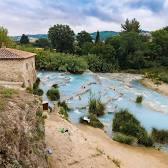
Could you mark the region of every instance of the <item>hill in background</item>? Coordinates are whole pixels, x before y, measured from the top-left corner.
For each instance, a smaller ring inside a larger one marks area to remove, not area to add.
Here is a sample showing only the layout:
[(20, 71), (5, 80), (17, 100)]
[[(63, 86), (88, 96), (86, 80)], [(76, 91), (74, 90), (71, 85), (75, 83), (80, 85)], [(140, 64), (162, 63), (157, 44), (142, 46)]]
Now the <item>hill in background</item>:
[[(102, 41), (106, 40), (108, 38), (119, 34), (119, 32), (111, 31), (100, 31), (100, 37)], [(33, 35), (28, 35), (28, 36), (30, 40), (30, 41), (34, 41), (41, 38), (48, 38), (48, 35), (46, 34), (37, 34)], [(21, 36), (13, 36), (10, 38), (14, 41), (20, 41)], [(92, 34), (91, 32), (91, 35), (93, 39), (94, 40), (95, 40), (97, 32), (93, 32)]]

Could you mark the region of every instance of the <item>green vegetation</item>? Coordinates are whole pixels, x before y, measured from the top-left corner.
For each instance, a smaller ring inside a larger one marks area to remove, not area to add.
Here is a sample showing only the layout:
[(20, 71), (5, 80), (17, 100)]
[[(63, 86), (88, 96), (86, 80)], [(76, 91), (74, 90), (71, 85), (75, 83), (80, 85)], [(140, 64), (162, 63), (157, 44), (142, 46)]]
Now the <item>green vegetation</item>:
[(149, 78), (154, 81), (154, 83), (159, 85), (161, 82), (159, 81), (162, 81), (166, 83), (168, 83), (168, 69), (167, 67), (163, 67), (164, 66), (160, 67), (157, 67), (140, 70), (142, 71), (140, 72), (144, 74), (146, 78)]
[(113, 136), (113, 140), (118, 142), (126, 144), (131, 145), (135, 142), (135, 138), (131, 136), (129, 136), (119, 133), (118, 133)]
[(7, 99), (11, 98), (13, 94), (16, 94), (17, 92), (17, 91), (12, 89), (1, 87), (0, 88), (0, 111), (4, 110), (6, 106), (7, 102)]
[(153, 146), (154, 141), (153, 141), (152, 137), (149, 136), (147, 132), (141, 125), (139, 121), (131, 114), (126, 110), (122, 110), (115, 114), (113, 121), (112, 130), (116, 132), (119, 132), (128, 136), (131, 136), (137, 138), (137, 141), (138, 143), (148, 147), (151, 146)]
[(59, 100), (58, 105), (58, 107), (63, 107), (66, 112), (67, 110), (68, 112), (69, 108), (66, 102), (65, 101), (61, 102)]
[[(40, 39), (34, 44), (28, 44), (28, 39), (23, 35), (20, 42), (23, 45), (19, 46), (20, 45), (11, 46), (16, 48), (37, 53), (36, 62), (36, 67), (38, 70), (59, 71), (75, 73), (82, 73), (86, 70), (89, 69), (94, 72), (108, 72), (125, 71), (132, 70), (129, 72), (138, 72), (146, 74), (146, 76), (156, 80), (157, 85), (161, 81), (168, 83), (168, 67), (167, 69), (168, 61), (168, 29), (164, 28), (148, 33), (144, 34), (141, 30), (140, 23), (136, 19), (130, 20), (127, 19), (121, 26), (123, 31), (114, 36), (102, 41), (98, 30), (94, 41), (87, 31), (82, 31), (76, 35), (76, 39), (74, 33), (72, 29), (67, 25), (55, 25), (50, 28), (48, 32), (48, 39)], [(8, 41), (7, 30), (1, 27), (0, 32), (0, 46), (4, 42)], [(40, 49), (34, 47), (43, 47)]]
[(67, 111), (62, 107), (60, 107), (59, 113), (64, 119), (68, 120), (68, 118), (69, 116)]
[(52, 51), (42, 51), (37, 53), (39, 54), (36, 57), (36, 68), (39, 70), (57, 71), (69, 72), (74, 73), (83, 73), (87, 68), (87, 63), (83, 58), (68, 54), (59, 53)]
[[(156, 83), (160, 83), (158, 81), (168, 82), (168, 70), (166, 66), (168, 65), (168, 59), (167, 50), (165, 46), (167, 46), (168, 32), (166, 28), (153, 32), (149, 35), (144, 35), (140, 30), (140, 23), (136, 19), (130, 20), (127, 19), (125, 23), (122, 26), (123, 31), (115, 36), (109, 38), (104, 41), (101, 41), (100, 35), (98, 30), (96, 37), (95, 42), (92, 41), (90, 34), (85, 31), (81, 31), (76, 37), (76, 42), (75, 39), (74, 33), (69, 26), (65, 25), (56, 25), (50, 28), (48, 34), (49, 39), (40, 39), (33, 45), (28, 44), (20, 46), (13, 46), (16, 48), (37, 53), (36, 62), (36, 67), (38, 70), (61, 71), (75, 73), (83, 73), (87, 68), (94, 72), (106, 72), (127, 71), (131, 69), (130, 73), (131, 72), (145, 73), (147, 77), (153, 78), (157, 80)], [(42, 47), (45, 49), (37, 49), (34, 47)]]
[(1, 49), (2, 45), (8, 46), (11, 42), (11, 41), (8, 36), (8, 30), (5, 28), (0, 26), (0, 47)]
[(29, 39), (27, 35), (23, 34), (21, 37), (20, 42), (20, 44), (28, 44), (29, 43)]
[(163, 143), (168, 143), (168, 130), (160, 130), (153, 128), (152, 131), (152, 136), (154, 140), (158, 143), (160, 143), (165, 144)]
[(43, 91), (42, 89), (39, 89), (40, 79), (38, 77), (36, 81), (33, 85), (33, 94), (35, 95), (42, 96), (44, 92)]
[(96, 128), (101, 128), (101, 130), (104, 126), (99, 120), (96, 115), (92, 114), (90, 114), (87, 116), (90, 121), (91, 122), (86, 122), (88, 121), (84, 120), (84, 117), (81, 117), (80, 119), (80, 123), (89, 125)]
[(48, 98), (52, 101), (56, 101), (60, 99), (60, 94), (58, 89), (57, 88), (53, 88), (53, 87), (49, 90), (48, 90), (47, 94)]
[(143, 96), (137, 96), (136, 101), (137, 104), (141, 104), (143, 100)]
[(100, 98), (98, 99), (95, 98), (91, 96), (90, 100), (89, 101), (89, 113), (92, 114), (96, 114), (94, 115), (99, 116), (104, 115), (105, 107), (105, 105), (101, 102)]
[(51, 42), (52, 47), (58, 51), (59, 52), (72, 53), (73, 51), (73, 46), (75, 38), (75, 35), (73, 31), (68, 25), (57, 25), (59, 24), (55, 25), (49, 29), (48, 33), (48, 37)]

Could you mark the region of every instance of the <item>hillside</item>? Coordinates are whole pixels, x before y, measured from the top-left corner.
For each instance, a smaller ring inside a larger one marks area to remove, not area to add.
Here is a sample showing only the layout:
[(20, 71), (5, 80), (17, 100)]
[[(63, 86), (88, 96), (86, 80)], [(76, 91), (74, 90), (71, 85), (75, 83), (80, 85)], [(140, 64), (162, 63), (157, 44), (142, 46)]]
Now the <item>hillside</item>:
[[(100, 37), (102, 41), (106, 40), (107, 38), (115, 36), (119, 34), (119, 32), (111, 31), (100, 31)], [(96, 38), (97, 32), (93, 32), (95, 33), (91, 33), (92, 38), (95, 40)]]
[[(110, 37), (114, 36), (119, 34), (119, 32), (111, 31), (101, 31), (100, 34), (101, 40), (103, 40), (103, 41)], [(29, 39), (33, 39), (32, 40), (34, 39), (47, 38), (48, 38), (48, 35), (46, 34), (36, 34), (34, 35), (28, 35)], [(14, 41), (19, 41), (21, 37), (22, 36), (11, 36), (11, 39)], [(91, 35), (93, 39), (94, 40), (95, 40), (97, 32), (93, 32), (92, 34), (91, 32)]]
[(22, 91), (16, 91), (9, 89), (7, 89), (0, 87), (0, 168), (48, 168), (48, 164), (46, 158), (45, 152), (44, 131), (44, 121), (41, 114), (41, 103), (38, 98), (34, 97), (34, 96)]

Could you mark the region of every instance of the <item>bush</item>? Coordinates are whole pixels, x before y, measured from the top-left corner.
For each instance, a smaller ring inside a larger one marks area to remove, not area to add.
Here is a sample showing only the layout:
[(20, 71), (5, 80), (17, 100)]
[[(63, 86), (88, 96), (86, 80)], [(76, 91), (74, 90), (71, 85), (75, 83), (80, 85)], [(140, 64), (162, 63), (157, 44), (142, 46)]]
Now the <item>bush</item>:
[(68, 114), (66, 110), (62, 107), (60, 107), (59, 113), (64, 119), (68, 120), (69, 115)]
[(58, 84), (53, 84), (52, 87), (54, 88), (58, 88)]
[(130, 145), (132, 145), (135, 140), (135, 138), (131, 136), (129, 136), (119, 133), (118, 133), (113, 136), (113, 140), (118, 142)]
[(89, 103), (89, 112), (90, 114), (94, 114), (98, 116), (104, 115), (105, 107), (105, 106), (101, 101), (100, 99), (92, 98), (90, 98)]
[(152, 138), (153, 137), (150, 137), (145, 129), (141, 126), (139, 121), (131, 114), (126, 110), (122, 110), (115, 114), (113, 121), (113, 123), (112, 127), (113, 131), (122, 133), (128, 136), (132, 136), (138, 139), (138, 143), (148, 147), (149, 146), (153, 146), (154, 142)]
[(42, 89), (36, 88), (38, 89), (33, 90), (33, 94), (35, 95), (42, 96), (44, 93)]
[(136, 101), (136, 103), (141, 104), (143, 100), (143, 96), (137, 96)]
[(37, 89), (39, 86), (40, 82), (40, 78), (37, 78), (35, 83), (33, 85), (33, 90)]
[(152, 136), (155, 141), (159, 143), (168, 143), (168, 130), (160, 130), (153, 128), (152, 131)]
[(96, 128), (103, 128), (104, 126), (98, 119), (96, 116), (97, 115), (91, 114), (89, 114), (88, 119), (90, 119), (90, 122), (85, 121), (82, 116), (80, 119), (80, 123), (89, 125)]
[(36, 82), (33, 84), (33, 88), (32, 93), (35, 95), (42, 96), (44, 92), (42, 91), (44, 90), (40, 89), (39, 90), (40, 78), (37, 78)]
[(145, 131), (141, 126), (139, 121), (131, 114), (126, 110), (120, 110), (119, 112), (115, 114), (113, 121), (112, 128), (112, 130), (116, 132), (120, 132), (127, 135), (133, 136), (138, 138), (142, 133), (143, 132)]
[(48, 98), (52, 101), (56, 101), (60, 99), (60, 95), (59, 90), (55, 88), (50, 88), (52, 89), (48, 90), (47, 94)]
[(65, 101), (61, 102), (59, 100), (58, 105), (59, 107), (63, 107), (65, 111), (68, 111), (69, 109), (67, 103)]
[(138, 143), (143, 145), (147, 147), (152, 147), (154, 144), (154, 139), (150, 136), (147, 134), (142, 135), (138, 140)]

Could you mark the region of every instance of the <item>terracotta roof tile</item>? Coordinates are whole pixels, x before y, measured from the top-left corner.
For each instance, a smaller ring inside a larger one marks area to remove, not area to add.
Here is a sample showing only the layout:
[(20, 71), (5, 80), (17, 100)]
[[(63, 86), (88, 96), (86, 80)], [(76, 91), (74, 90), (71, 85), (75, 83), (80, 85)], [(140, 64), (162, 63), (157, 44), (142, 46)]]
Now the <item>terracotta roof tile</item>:
[(24, 59), (32, 57), (33, 57), (37, 54), (33, 53), (24, 51), (8, 48), (0, 48), (0, 59)]

